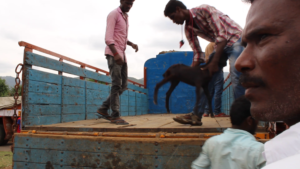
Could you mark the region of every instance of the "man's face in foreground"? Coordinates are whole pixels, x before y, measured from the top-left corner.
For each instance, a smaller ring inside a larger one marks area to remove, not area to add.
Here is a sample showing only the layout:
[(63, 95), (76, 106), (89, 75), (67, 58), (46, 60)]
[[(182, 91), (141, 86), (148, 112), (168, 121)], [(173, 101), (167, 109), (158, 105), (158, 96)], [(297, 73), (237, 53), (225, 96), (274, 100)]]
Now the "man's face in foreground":
[(245, 95), (251, 102), (251, 112), (253, 117), (258, 120), (269, 121), (289, 121), (293, 120), (299, 123), (300, 119), (300, 9), (300, 1), (296, 0), (254, 0), (247, 17), (246, 24), (243, 34), (242, 39), (245, 49), (235, 64), (237, 70), (243, 73), (241, 80), (243, 86), (247, 89)]

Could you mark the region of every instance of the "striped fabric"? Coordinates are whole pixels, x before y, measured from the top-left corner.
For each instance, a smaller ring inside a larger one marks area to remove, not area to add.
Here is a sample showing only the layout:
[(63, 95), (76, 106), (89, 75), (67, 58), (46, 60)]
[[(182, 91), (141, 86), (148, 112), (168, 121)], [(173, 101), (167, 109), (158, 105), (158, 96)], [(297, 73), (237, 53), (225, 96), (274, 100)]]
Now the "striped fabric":
[(204, 39), (210, 42), (214, 42), (216, 43), (221, 42), (225, 40), (228, 42), (227, 45), (229, 47), (233, 45), (234, 43), (238, 41), (241, 36), (242, 32), (242, 28), (235, 22), (226, 15), (221, 12), (214, 7), (207, 5), (203, 5), (190, 9), (190, 13), (193, 18), (192, 22), (187, 22), (185, 26), (185, 33), (188, 41), (194, 52), (194, 61), (204, 62), (205, 56), (201, 49), (197, 36), (199, 36)]

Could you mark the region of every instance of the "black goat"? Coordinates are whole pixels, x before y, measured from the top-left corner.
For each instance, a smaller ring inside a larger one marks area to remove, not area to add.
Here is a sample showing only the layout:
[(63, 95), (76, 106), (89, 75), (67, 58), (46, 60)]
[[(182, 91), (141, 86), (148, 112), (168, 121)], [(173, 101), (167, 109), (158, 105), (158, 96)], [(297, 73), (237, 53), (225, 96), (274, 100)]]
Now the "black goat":
[[(211, 117), (214, 117), (212, 110), (211, 101), (211, 97), (209, 93), (208, 86), (210, 81), (212, 77), (209, 75), (209, 71), (207, 69), (203, 70), (201, 69), (206, 67), (211, 61), (214, 55), (212, 54), (207, 64), (200, 66), (196, 67), (192, 67), (181, 64), (172, 65), (163, 75), (164, 79), (156, 85), (155, 89), (154, 98), (154, 103), (157, 104), (157, 96), (159, 88), (163, 85), (168, 82), (171, 82), (171, 86), (166, 94), (166, 106), (168, 113), (170, 113), (169, 104), (169, 99), (173, 91), (179, 83), (180, 81), (190, 85), (196, 87), (196, 104), (194, 108), (194, 112), (196, 115), (199, 109), (198, 107), (200, 99), (201, 88), (202, 88), (208, 100), (209, 108), (209, 113)], [(221, 69), (226, 66), (227, 58), (226, 54), (224, 53), (223, 53), (219, 62), (219, 68)]]

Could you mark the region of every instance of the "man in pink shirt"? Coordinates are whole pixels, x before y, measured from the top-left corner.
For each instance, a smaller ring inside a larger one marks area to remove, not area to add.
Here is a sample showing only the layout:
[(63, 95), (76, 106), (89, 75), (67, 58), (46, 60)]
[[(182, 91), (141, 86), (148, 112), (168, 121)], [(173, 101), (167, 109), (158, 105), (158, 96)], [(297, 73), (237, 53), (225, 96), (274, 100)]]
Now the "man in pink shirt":
[[(121, 6), (109, 13), (107, 20), (107, 26), (106, 30), (105, 41), (107, 45), (105, 51), (105, 55), (108, 62), (108, 65), (112, 81), (111, 93), (107, 99), (98, 110), (97, 112), (108, 120), (119, 125), (125, 125), (129, 123), (120, 118), (120, 111), (119, 113), (120, 106), (119, 97), (127, 88), (127, 81), (128, 77), (127, 66), (127, 61), (125, 53), (126, 45), (130, 46), (138, 52), (138, 45), (131, 42), (127, 39), (128, 35), (128, 16), (127, 14), (130, 10), (135, 0), (121, 0)], [(112, 111), (111, 117), (107, 112), (110, 107)]]

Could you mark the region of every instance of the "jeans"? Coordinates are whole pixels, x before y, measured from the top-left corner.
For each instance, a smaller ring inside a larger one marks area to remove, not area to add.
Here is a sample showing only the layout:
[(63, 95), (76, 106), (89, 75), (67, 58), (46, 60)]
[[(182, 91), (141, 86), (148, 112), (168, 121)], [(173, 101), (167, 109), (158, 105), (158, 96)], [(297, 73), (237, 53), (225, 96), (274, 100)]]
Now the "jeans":
[(106, 58), (107, 60), (112, 83), (111, 91), (109, 96), (99, 109), (102, 113), (107, 113), (108, 109), (111, 108), (112, 112), (111, 116), (114, 117), (119, 117), (120, 115), (120, 95), (127, 89), (127, 85), (128, 73), (127, 62), (122, 65), (118, 65), (115, 61), (113, 56), (108, 55)]
[[(211, 81), (209, 85), (209, 90), (210, 94), (214, 100), (214, 105), (213, 112), (216, 116), (217, 115), (221, 113), (222, 98), (223, 88), (224, 80), (224, 76), (222, 68), (220, 68), (220, 70), (216, 73), (214, 75), (212, 80)], [(205, 113), (207, 113), (208, 115), (209, 109), (208, 103), (207, 99), (203, 99), (203, 101), (204, 103), (200, 105), (205, 105), (205, 110), (203, 111), (203, 110), (201, 111), (201, 107), (200, 106), (200, 111)]]
[[(245, 94), (245, 90), (241, 85), (239, 82), (239, 76), (242, 74), (236, 70), (235, 66), (234, 66), (237, 59), (243, 51), (244, 49), (245, 48), (241, 46), (241, 39), (240, 39), (230, 47), (226, 47), (224, 50), (229, 60), (230, 70), (230, 76), (232, 84), (232, 86), (234, 94), (234, 98), (236, 99), (244, 95)], [(203, 92), (202, 93), (200, 99), (199, 106), (200, 108), (197, 115), (200, 119), (201, 118), (205, 111), (205, 107), (208, 106), (207, 103), (207, 99)], [(215, 85), (219, 83), (215, 82), (220, 79), (220, 74), (219, 72), (214, 74), (210, 82), (209, 87), (209, 91), (211, 96), (213, 96), (213, 92), (217, 90), (216, 89)], [(215, 97), (215, 108), (221, 107), (221, 94), (219, 99), (218, 97), (218, 101), (217, 102)], [(220, 111), (220, 109), (215, 109), (217, 115)], [(219, 95), (220, 90), (218, 90), (218, 91), (219, 92), (215, 93), (215, 96)], [(211, 54), (212, 56), (215, 52)], [(219, 87), (216, 88), (219, 89)], [(222, 88), (223, 90), (223, 85)]]

